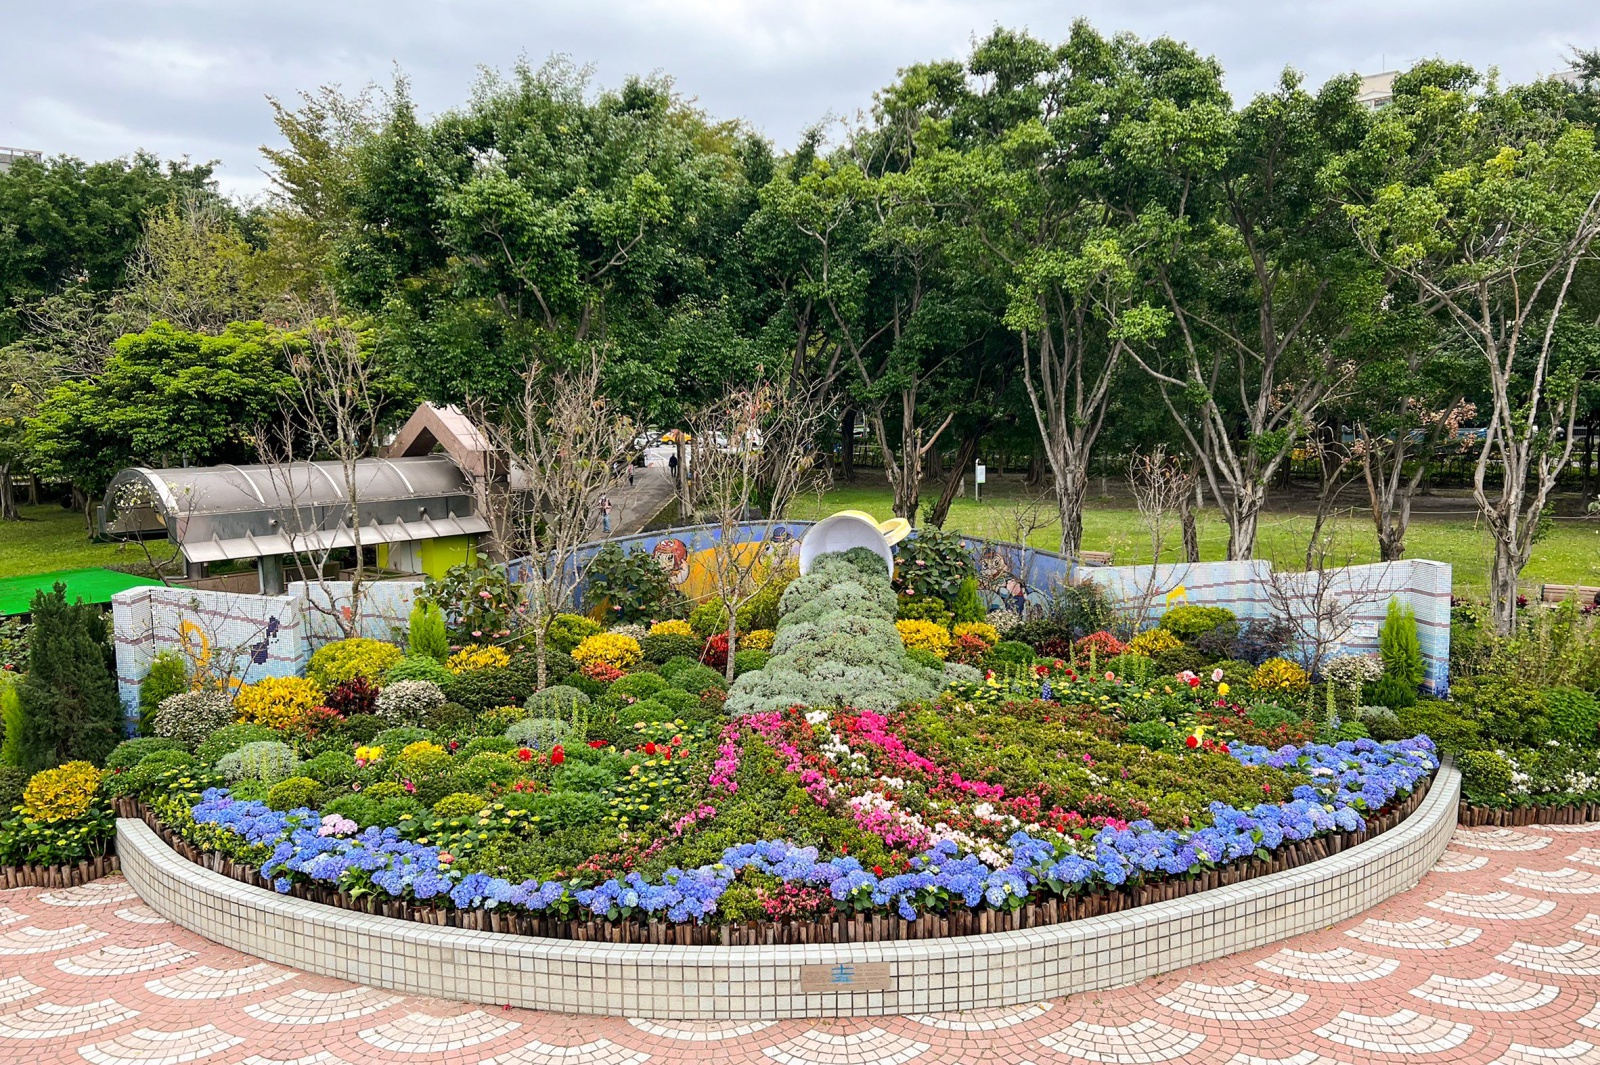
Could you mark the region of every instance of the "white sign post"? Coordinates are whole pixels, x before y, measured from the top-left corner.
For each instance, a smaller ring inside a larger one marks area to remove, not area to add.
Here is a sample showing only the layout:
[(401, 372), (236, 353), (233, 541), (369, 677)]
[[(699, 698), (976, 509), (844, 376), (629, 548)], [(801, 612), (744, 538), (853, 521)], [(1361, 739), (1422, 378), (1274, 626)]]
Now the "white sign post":
[(986, 466), (981, 463), (975, 463), (974, 494), (975, 501), (981, 501), (981, 491), (980, 486), (986, 483)]

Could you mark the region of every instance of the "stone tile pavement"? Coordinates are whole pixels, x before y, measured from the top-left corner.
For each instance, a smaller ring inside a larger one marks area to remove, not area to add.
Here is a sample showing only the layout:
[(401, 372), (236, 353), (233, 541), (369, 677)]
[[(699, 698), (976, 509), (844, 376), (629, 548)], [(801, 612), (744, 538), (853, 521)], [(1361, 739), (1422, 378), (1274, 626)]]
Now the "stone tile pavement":
[(330, 1065), (389, 1062), (447, 1065), (642, 1065), (646, 1062), (879, 1065), (1221, 1062), (1236, 1065), (1432, 1062), (1466, 1065), (1600, 1065), (1600, 824), (1458, 831), (1447, 854), (1418, 886), (1352, 921), (1268, 948), (1175, 972), (1123, 989), (993, 1011), (838, 1022), (671, 1022), (568, 1016), (405, 996), (293, 971), (217, 946), (154, 915), (119, 877), (68, 890), (0, 892), (0, 1062), (144, 1065), (195, 1061), (223, 1065)]

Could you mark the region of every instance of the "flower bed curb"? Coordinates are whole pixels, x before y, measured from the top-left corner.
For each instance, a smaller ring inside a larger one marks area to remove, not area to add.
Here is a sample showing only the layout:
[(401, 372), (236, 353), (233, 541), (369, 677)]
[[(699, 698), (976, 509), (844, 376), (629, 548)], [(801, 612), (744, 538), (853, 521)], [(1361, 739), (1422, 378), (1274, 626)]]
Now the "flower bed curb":
[[(943, 938), (795, 945), (689, 946), (572, 941), (426, 924), (331, 906), (253, 886), (185, 859), (140, 819), (119, 818), (118, 838), (125, 876), (147, 904), (169, 919), (217, 942), (279, 964), (407, 993), (576, 1013), (705, 1020), (736, 1020), (941, 1012), (1007, 1006), (1115, 986), (1274, 942), (1344, 920), (1414, 885), (1442, 854), (1455, 827), (1460, 775), (1446, 762), (1413, 814), (1385, 832), (1319, 860), (1187, 896), (1051, 925)], [(870, 965), (872, 990), (812, 990), (851, 982)]]
[(1542, 806), (1503, 808), (1473, 805), (1463, 801), (1458, 805), (1458, 823), (1464, 827), (1521, 827), (1535, 825), (1571, 825), (1600, 821), (1600, 803), (1587, 803), (1558, 806)]
[(75, 887), (120, 871), (119, 859), (115, 854), (109, 854), (72, 865), (52, 866), (25, 865), (19, 866), (0, 866), (0, 891), (31, 887), (50, 889), (59, 889)]

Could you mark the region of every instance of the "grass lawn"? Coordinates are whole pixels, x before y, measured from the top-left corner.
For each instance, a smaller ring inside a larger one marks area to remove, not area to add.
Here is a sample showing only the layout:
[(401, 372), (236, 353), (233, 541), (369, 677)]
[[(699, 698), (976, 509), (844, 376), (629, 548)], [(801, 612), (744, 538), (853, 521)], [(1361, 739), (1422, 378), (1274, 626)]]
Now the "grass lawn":
[[(88, 567), (142, 563), (145, 559), (144, 552), (138, 544), (95, 543), (88, 538), (83, 515), (55, 505), (21, 506), (22, 521), (0, 523), (0, 578)], [(164, 542), (151, 542), (152, 556), (163, 561), (171, 556), (171, 547)]]
[[(1488, 533), (1470, 518), (1423, 515), (1414, 516), (1407, 542), (1408, 556), (1451, 563), (1457, 594), (1485, 594), (1491, 546)], [(1522, 577), (1529, 587), (1544, 583), (1600, 585), (1600, 520), (1563, 519), (1554, 523), (1536, 546)], [(1117, 564), (1150, 562), (1149, 536), (1137, 513), (1126, 500), (1090, 498), (1085, 515), (1084, 549), (1113, 551)], [(1014, 483), (985, 486), (985, 501), (977, 504), (969, 497), (953, 502), (945, 528), (969, 535), (1011, 540), (1016, 537), (1016, 512), (1021, 508), (1019, 487)], [(1302, 568), (1312, 520), (1309, 516), (1275, 512), (1262, 515), (1256, 556), (1285, 567)], [(842, 509), (861, 509), (885, 519), (892, 514), (892, 493), (883, 485), (832, 487), (820, 501), (813, 497), (800, 499), (793, 510), (797, 518), (814, 518)], [(1345, 511), (1335, 524), (1336, 561), (1368, 562), (1377, 561), (1377, 540), (1367, 513)], [(1208, 508), (1198, 515), (1201, 557), (1207, 561), (1224, 558), (1228, 531), (1216, 510)], [(1029, 536), (1030, 545), (1051, 550), (1059, 548), (1058, 526), (1053, 523)], [(1175, 527), (1169, 535), (1164, 557), (1175, 560), (1181, 546)], [(938, 497), (935, 492), (924, 494), (925, 501)]]

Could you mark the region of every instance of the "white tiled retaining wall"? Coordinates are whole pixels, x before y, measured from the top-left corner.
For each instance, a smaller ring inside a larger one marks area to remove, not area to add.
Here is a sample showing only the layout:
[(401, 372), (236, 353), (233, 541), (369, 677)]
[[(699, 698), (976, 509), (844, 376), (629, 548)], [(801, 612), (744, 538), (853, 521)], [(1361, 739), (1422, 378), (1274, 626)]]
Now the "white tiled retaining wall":
[[(1419, 809), (1399, 827), (1338, 855), (1289, 871), (1121, 913), (1017, 932), (924, 941), (765, 947), (684, 947), (590, 944), (443, 928), (340, 910), (248, 886), (179, 858), (140, 820), (119, 820), (117, 848), (124, 874), (143, 900), (160, 914), (208, 938), (272, 962), (401, 992), (576, 1013), (671, 1019), (770, 1019), (940, 1012), (1012, 1005), (1116, 986), (1329, 926), (1413, 886), (1446, 849), (1456, 820), (1460, 775), (1446, 764)], [(892, 977), (890, 991), (801, 993), (800, 966), (888, 961)]]

